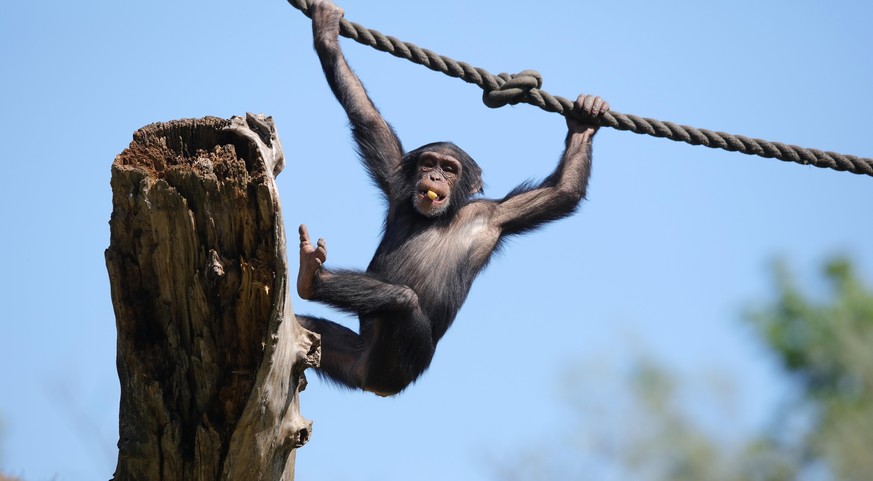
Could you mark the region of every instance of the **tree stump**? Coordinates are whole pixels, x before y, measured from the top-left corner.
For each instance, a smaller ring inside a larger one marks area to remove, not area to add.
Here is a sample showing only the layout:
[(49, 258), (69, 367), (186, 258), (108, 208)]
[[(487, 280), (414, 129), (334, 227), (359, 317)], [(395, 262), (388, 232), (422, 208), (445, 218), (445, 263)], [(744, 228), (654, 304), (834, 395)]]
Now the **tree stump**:
[(113, 480), (183, 481), (196, 480), (293, 480), (295, 450), (308, 440), (312, 424), (299, 416), (298, 392), (305, 388), (304, 368), (316, 365), (320, 355), (320, 338), (298, 325), (292, 311), (284, 230), (275, 180), (285, 161), (271, 117), (249, 115), (228, 120), (211, 117), (152, 124), (137, 131), (130, 146), (114, 160), (112, 171), (113, 213), (110, 221), (111, 239), (106, 255), (117, 328), (117, 367), (121, 388), (118, 462)]

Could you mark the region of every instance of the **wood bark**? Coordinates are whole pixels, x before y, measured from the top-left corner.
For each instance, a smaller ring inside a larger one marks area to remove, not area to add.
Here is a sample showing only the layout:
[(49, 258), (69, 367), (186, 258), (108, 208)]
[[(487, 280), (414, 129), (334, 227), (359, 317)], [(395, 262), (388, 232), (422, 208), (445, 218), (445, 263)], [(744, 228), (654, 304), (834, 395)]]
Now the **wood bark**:
[(321, 351), (318, 336), (300, 327), (291, 309), (285, 238), (275, 177), (284, 165), (283, 152), (271, 118), (249, 114), (245, 117), (188, 119), (149, 125), (137, 131), (130, 146), (115, 159), (112, 168), (113, 213), (110, 222), (111, 240), (106, 256), (117, 328), (117, 367), (121, 388), (118, 465), (113, 479), (121, 481), (292, 480), (296, 449), (308, 440), (312, 424), (299, 415), (298, 393), (305, 387), (304, 368), (316, 365)]

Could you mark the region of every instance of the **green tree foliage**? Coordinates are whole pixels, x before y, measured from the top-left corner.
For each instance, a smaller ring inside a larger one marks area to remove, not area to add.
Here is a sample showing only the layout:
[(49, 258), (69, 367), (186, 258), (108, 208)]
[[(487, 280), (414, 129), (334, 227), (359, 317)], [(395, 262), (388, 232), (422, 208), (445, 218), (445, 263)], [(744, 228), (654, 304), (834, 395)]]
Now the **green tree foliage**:
[[(634, 440), (629, 444), (626, 465), (633, 468), (634, 479), (653, 479), (677, 481), (785, 481), (795, 479), (797, 474), (791, 453), (783, 451), (766, 439), (742, 440), (738, 443), (731, 444), (721, 439), (720, 433), (707, 429), (690, 415), (687, 406), (681, 402), (677, 377), (656, 361), (642, 359), (630, 378), (630, 383), (639, 415), (644, 417), (649, 430), (636, 433)], [(718, 397), (723, 390), (714, 385), (710, 385), (713, 397)]]
[[(556, 429), (552, 438), (538, 443), (537, 447), (514, 455), (514, 462), (503, 462), (497, 478), (510, 481), (581, 479), (603, 481), (635, 479), (658, 481), (868, 481), (873, 479), (873, 292), (856, 276), (848, 260), (835, 259), (825, 263), (822, 295), (811, 295), (798, 288), (785, 264), (775, 264), (774, 273), (776, 293), (773, 299), (748, 312), (746, 316), (762, 346), (778, 360), (794, 387), (784, 408), (775, 412), (766, 432), (730, 436), (729, 408), (718, 403), (728, 397), (719, 383), (704, 384), (703, 389), (651, 357), (638, 353), (626, 370), (579, 365), (563, 381), (569, 409), (566, 426)], [(704, 405), (717, 420), (707, 423), (701, 419), (699, 408)], [(705, 380), (719, 379), (718, 373), (702, 373)]]
[(569, 409), (567, 428), (556, 429), (552, 438), (537, 443), (537, 447), (514, 455), (514, 462), (503, 462), (497, 479), (509, 481), (577, 480), (610, 481), (638, 480), (657, 481), (786, 481), (798, 479), (798, 461), (792, 452), (765, 437), (727, 441), (730, 424), (718, 419), (714, 428), (690, 413), (687, 393), (691, 391), (696, 403), (704, 403), (719, 414), (729, 410), (729, 390), (715, 373), (705, 373), (703, 386), (688, 387), (692, 384), (647, 355), (638, 354), (627, 369), (581, 366), (568, 373), (562, 384)]
[(784, 265), (778, 263), (775, 269), (778, 294), (774, 302), (748, 315), (764, 342), (798, 386), (797, 410), (811, 416), (810, 426), (804, 434), (801, 446), (807, 466), (824, 462), (834, 479), (849, 481), (873, 480), (873, 292), (860, 280), (846, 259), (833, 259), (825, 265), (824, 276), (829, 292), (828, 299), (816, 301), (798, 288)]

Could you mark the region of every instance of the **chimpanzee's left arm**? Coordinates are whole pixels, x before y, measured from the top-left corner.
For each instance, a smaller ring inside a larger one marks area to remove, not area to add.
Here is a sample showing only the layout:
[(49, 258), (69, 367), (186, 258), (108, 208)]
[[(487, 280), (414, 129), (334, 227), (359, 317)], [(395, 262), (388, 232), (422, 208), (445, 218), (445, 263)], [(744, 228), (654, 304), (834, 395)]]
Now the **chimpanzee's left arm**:
[(591, 146), (593, 137), (597, 130), (599, 117), (609, 110), (609, 105), (599, 97), (580, 95), (577, 99), (574, 109), (579, 118), (588, 120), (578, 120), (572, 116), (567, 118), (568, 132), (565, 142), (565, 151), (555, 171), (541, 183), (535, 186), (524, 184), (518, 187), (497, 204), (492, 220), (493, 224), (500, 228), (502, 235), (519, 234), (533, 229), (547, 222), (565, 217), (574, 212), (586, 194), (591, 165)]

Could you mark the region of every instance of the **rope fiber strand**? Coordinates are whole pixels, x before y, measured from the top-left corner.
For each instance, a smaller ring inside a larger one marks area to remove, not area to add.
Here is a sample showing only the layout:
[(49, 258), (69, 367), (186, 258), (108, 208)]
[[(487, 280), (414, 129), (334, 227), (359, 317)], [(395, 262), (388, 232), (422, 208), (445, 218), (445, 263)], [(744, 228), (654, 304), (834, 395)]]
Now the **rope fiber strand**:
[[(542, 89), (542, 79), (539, 73), (529, 70), (514, 75), (508, 74), (493, 75), (486, 70), (447, 57), (349, 21), (343, 17), (340, 27), (340, 34), (357, 42), (478, 86), (483, 89), (483, 102), (490, 108), (526, 103), (566, 116), (573, 115), (573, 101), (550, 94)], [(610, 111), (601, 118), (600, 125), (621, 130), (679, 141), (687, 143), (801, 164), (864, 175), (873, 176), (873, 159), (807, 148), (692, 127)], [(287, 0), (290, 4), (310, 17), (309, 8), (312, 0)]]

